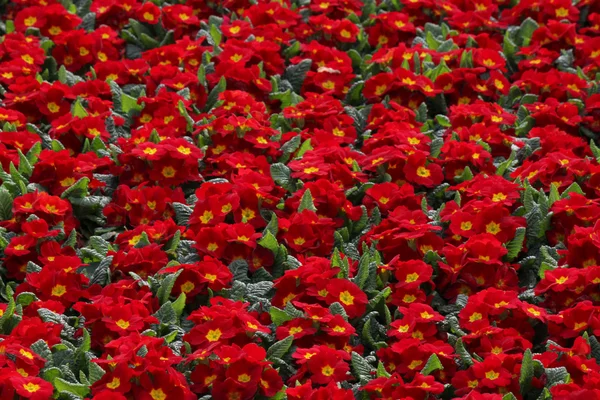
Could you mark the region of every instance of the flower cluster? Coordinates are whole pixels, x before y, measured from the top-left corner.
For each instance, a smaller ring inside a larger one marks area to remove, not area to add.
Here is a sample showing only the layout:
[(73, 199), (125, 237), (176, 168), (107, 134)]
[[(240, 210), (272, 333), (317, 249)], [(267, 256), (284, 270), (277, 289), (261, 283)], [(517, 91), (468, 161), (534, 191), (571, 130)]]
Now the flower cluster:
[(189, 400), (456, 399), (473, 400), (600, 399), (600, 82), (600, 0), (278, 0), (169, 1), (163, 0), (0, 0), (0, 363), (1, 399)]

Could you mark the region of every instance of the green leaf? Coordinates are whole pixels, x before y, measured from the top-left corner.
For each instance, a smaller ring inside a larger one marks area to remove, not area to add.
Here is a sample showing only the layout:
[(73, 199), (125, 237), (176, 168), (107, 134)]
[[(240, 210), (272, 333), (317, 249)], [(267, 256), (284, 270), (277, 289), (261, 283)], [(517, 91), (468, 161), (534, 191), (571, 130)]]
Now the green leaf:
[(157, 293), (157, 296), (161, 305), (168, 301), (173, 287), (177, 278), (184, 270), (180, 270), (172, 274), (168, 274), (162, 281)]
[(586, 195), (585, 194), (577, 182), (573, 182), (561, 195), (561, 199), (563, 199), (567, 198), (568, 194), (574, 192), (582, 195)]
[(170, 301), (164, 303), (154, 315), (160, 322), (162, 324), (169, 324), (177, 322), (177, 315)]
[(20, 305), (23, 307), (25, 307), (34, 302), (38, 300), (38, 299), (34, 293), (28, 292), (21, 292), (16, 298), (16, 304)]
[(428, 48), (432, 50), (436, 51), (441, 43), (438, 39), (435, 38), (431, 31), (427, 31), (426, 34), (425, 40)]
[(267, 359), (272, 361), (275, 358), (280, 359), (288, 352), (291, 347), (294, 340), (293, 334), (271, 345), (267, 351)]
[(535, 192), (531, 186), (527, 185), (524, 192), (523, 197), (523, 204), (525, 208), (525, 209), (528, 213), (532, 211), (536, 205), (533, 198)]
[(503, 176), (507, 170), (512, 164), (514, 161), (516, 156), (516, 152), (513, 150), (507, 160), (498, 165), (496, 172), (496, 175), (501, 176)]
[(39, 339), (39, 340), (35, 342), (30, 346), (31, 350), (41, 357), (47, 361), (51, 361), (52, 359), (52, 352), (48, 345), (44, 339)]
[(550, 185), (549, 202), (549, 206), (551, 206), (557, 201), (560, 199), (560, 195), (558, 191), (558, 186), (553, 183)]
[(88, 186), (90, 179), (86, 177), (82, 177), (76, 182), (71, 186), (64, 191), (61, 195), (61, 199), (72, 198), (85, 198), (88, 194)]
[(538, 101), (538, 96), (533, 94), (527, 93), (522, 96), (520, 100), (520, 105), (532, 104)]
[(445, 127), (446, 128), (451, 127), (451, 123), (448, 117), (444, 115), (440, 114), (439, 114), (435, 116), (436, 121), (441, 127)]
[(132, 110), (137, 111), (142, 111), (142, 107), (139, 103), (138, 105), (137, 99), (125, 93), (121, 93), (121, 104), (122, 110), (124, 113), (128, 113)]
[(291, 172), (289, 168), (285, 165), (281, 163), (276, 163), (271, 165), (270, 170), (271, 176), (274, 182), (285, 189), (289, 191), (293, 188), (292, 183)]
[(193, 209), (185, 204), (176, 202), (172, 202), (172, 206), (175, 212), (175, 219), (178, 225), (182, 226), (187, 225), (191, 214), (192, 214)]
[(73, 359), (77, 361), (78, 360), (85, 360), (85, 353), (89, 351), (91, 347), (91, 338), (87, 329), (83, 328), (82, 330), (83, 334), (82, 342), (80, 346), (78, 347), (73, 356)]
[(84, 327), (83, 332), (83, 338), (81, 346), (79, 348), (82, 352), (86, 352), (90, 351), (91, 347), (91, 338), (88, 331)]
[(290, 154), (294, 153), (300, 146), (301, 142), (301, 137), (302, 136), (299, 135), (295, 136), (284, 144), (282, 145), (280, 149), (283, 154), (279, 161), (284, 162), (288, 159)]
[(0, 235), (0, 250), (3, 250), (8, 246), (9, 242), (3, 237), (5, 236)]
[(228, 266), (233, 275), (233, 280), (245, 283), (248, 283), (250, 280), (248, 276), (249, 268), (248, 264), (245, 260), (239, 259), (232, 262)]
[(391, 373), (390, 375), (385, 368), (385, 367), (381, 361), (378, 362), (377, 373), (377, 377), (383, 377), (387, 378), (391, 377)]
[(261, 246), (275, 253), (279, 250), (279, 244), (275, 236), (268, 230), (266, 230), (265, 233), (261, 239), (259, 239), (257, 243)]
[(88, 245), (92, 247), (96, 251), (104, 256), (106, 256), (108, 252), (111, 248), (110, 243), (101, 237), (99, 236), (91, 236), (88, 241)]
[(429, 358), (427, 362), (421, 372), (421, 374), (426, 375), (428, 375), (435, 371), (444, 369), (442, 364), (439, 358), (436, 354), (432, 354)]
[(28, 190), (23, 191), (22, 186), (24, 186), (28, 185), (28, 181), (18, 170), (11, 161), (9, 167), (9, 169), (10, 175), (13, 181), (21, 186), (21, 190), (22, 194), (26, 194)]
[(532, 36), (535, 30), (537, 30), (539, 26), (537, 22), (528, 16), (523, 22), (520, 26), (519, 31), (517, 37), (521, 43), (517, 43), (521, 46), (528, 46), (530, 42)]
[(215, 87), (213, 88), (208, 96), (206, 105), (205, 106), (204, 111), (207, 112), (213, 109), (217, 103), (220, 94), (226, 90), (226, 81), (224, 77), (221, 78)]
[(313, 61), (309, 59), (305, 59), (297, 64), (288, 66), (284, 74), (284, 79), (289, 81), (295, 93), (300, 93), (304, 81), (307, 73), (310, 69)]
[(277, 215), (273, 212), (270, 219), (263, 233), (264, 236), (268, 230), (275, 237), (278, 233), (278, 220)]
[(594, 156), (599, 163), (600, 161), (600, 148), (598, 148), (594, 140), (592, 138), (590, 141), (590, 148)]
[(596, 359), (597, 362), (600, 362), (600, 343), (596, 337), (597, 336), (593, 335), (589, 337), (589, 341), (591, 349), (591, 353), (592, 357)]
[(182, 314), (185, 307), (186, 301), (186, 294), (182, 292), (175, 302), (172, 303), (172, 306), (178, 318), (181, 317)]
[(369, 318), (364, 325), (362, 330), (361, 333), (361, 338), (364, 343), (369, 346), (373, 348), (377, 348), (377, 345), (373, 336), (371, 327), (372, 325), (373, 318)]
[(78, 97), (77, 99), (73, 105), (72, 110), (72, 112), (71, 112), (74, 117), (83, 118), (88, 116), (89, 114), (88, 113), (81, 103), (81, 101)]
[(504, 37), (503, 42), (503, 52), (507, 60), (511, 66), (515, 67), (516, 64), (515, 55), (518, 49), (516, 45), (511, 39), (508, 32), (507, 32)]
[(317, 210), (314, 204), (312, 195), (309, 189), (308, 190), (307, 188), (302, 197), (298, 208), (298, 212), (301, 212), (307, 209), (311, 211), (316, 212)]
[(78, 383), (72, 383), (58, 377), (54, 381), (54, 386), (58, 392), (68, 392), (79, 396), (84, 398), (90, 393), (90, 389), (85, 385)]
[(367, 381), (372, 379), (371, 373), (374, 369), (362, 356), (357, 353), (353, 351), (351, 354), (351, 363), (354, 374), (362, 381)]
[(416, 120), (419, 122), (425, 123), (427, 120), (428, 112), (428, 108), (426, 102), (422, 102), (419, 106), (416, 113)]
[(4, 332), (6, 323), (12, 318), (15, 312), (16, 306), (15, 300), (13, 298), (13, 291), (10, 286), (6, 286), (5, 290), (6, 296), (5, 296), (8, 300), (8, 304), (3, 314), (0, 318), (0, 331), (6, 333), (10, 332)]
[(506, 246), (508, 252), (506, 256), (508, 261), (512, 261), (516, 258), (523, 248), (524, 238), (525, 240), (526, 228), (524, 227), (518, 227), (516, 230), (514, 239), (509, 242)]
[(552, 400), (553, 397), (548, 389), (549, 388), (544, 387), (541, 394), (538, 396), (537, 400)]
[(30, 149), (27, 153), (26, 156), (27, 159), (32, 166), (36, 163), (38, 159), (42, 149), (42, 143), (40, 142), (36, 142)]
[(293, 319), (293, 317), (289, 315), (284, 311), (276, 307), (272, 306), (269, 311), (270, 316), (272, 321), (276, 326), (280, 326), (284, 323)]
[(546, 387), (550, 388), (551, 387), (562, 383), (566, 383), (569, 376), (569, 374), (565, 367), (559, 367), (555, 368), (545, 368), (546, 380)]
[(472, 53), (471, 51), (463, 51), (460, 61), (460, 68), (473, 68), (473, 64)]
[(27, 157), (22, 153), (20, 149), (17, 149), (19, 160), (18, 172), (22, 174), (24, 176), (28, 178), (31, 177), (32, 171), (33, 173), (33, 168)]
[(147, 34), (143, 32), (139, 35), (139, 37), (140, 41), (145, 49), (152, 49), (156, 48), (160, 46), (160, 42), (159, 42)]
[(193, 130), (194, 125), (194, 121), (189, 114), (182, 100), (181, 99), (178, 103), (178, 110), (181, 116), (183, 116), (186, 121), (187, 125), (186, 126), (187, 132), (192, 132)]
[(294, 41), (292, 45), (291, 45), (283, 51), (283, 54), (286, 59), (289, 59), (295, 56), (300, 53), (301, 49), (301, 45), (299, 41)]
[(165, 336), (163, 336), (163, 338), (167, 344), (172, 343), (176, 338), (178, 334), (178, 330), (174, 330)]
[(222, 36), (222, 34), (218, 26), (214, 25), (211, 25), (209, 30), (210, 34), (213, 39), (215, 46), (219, 46), (221, 42)]
[(519, 379), (519, 383), (521, 391), (521, 394), (525, 395), (530, 390), (531, 386), (531, 382), (533, 378), (534, 374), (534, 370), (532, 353), (530, 349), (527, 349), (524, 354), (522, 360), (521, 370)]
[(370, 300), (369, 301), (368, 306), (368, 310), (374, 310), (380, 302), (384, 302), (382, 303), (385, 304), (385, 300), (389, 297), (392, 292), (392, 289), (388, 286), (387, 285), (384, 289), (379, 292)]
[(473, 365), (473, 359), (469, 352), (466, 349), (463, 344), (462, 339), (458, 338), (456, 342), (455, 347), (455, 351), (458, 356), (463, 364), (468, 367), (469, 366)]
[(78, 12), (79, 15), (83, 17), (79, 29), (82, 29), (88, 32), (94, 31), (95, 25), (96, 14), (90, 11), (89, 13), (89, 9), (86, 11), (81, 8), (80, 8)]
[(434, 81), (441, 75), (447, 73), (451, 72), (450, 68), (447, 65), (443, 59), (442, 59), (438, 65), (434, 68), (425, 70), (424, 75), (431, 80)]
[(113, 255), (108, 257), (103, 258), (100, 262), (96, 267), (90, 277), (90, 285), (95, 284), (105, 285), (110, 283), (110, 279), (111, 275), (110, 269), (111, 263), (112, 265)]
[(454, 179), (456, 182), (461, 183), (473, 179), (473, 174), (469, 166), (466, 166), (464, 169), (462, 174), (458, 176), (455, 176)]
[(338, 302), (335, 302), (330, 305), (329, 309), (331, 314), (334, 315), (340, 315), (346, 320), (348, 320), (348, 316), (343, 306)]
[(354, 83), (348, 91), (346, 95), (345, 101), (347, 104), (358, 105), (364, 100), (362, 94), (365, 81), (361, 80)]
[(353, 281), (361, 289), (363, 289), (369, 277), (370, 269), (371, 258), (369, 252), (365, 252), (360, 259), (359, 265), (358, 267), (357, 274)]
[(58, 152), (64, 150), (65, 150), (65, 148), (59, 140), (53, 139), (51, 143), (51, 147), (53, 151)]
[(94, 362), (90, 362), (88, 365), (89, 373), (89, 380), (92, 385), (96, 382), (101, 379), (105, 372), (98, 364)]
[(309, 138), (303, 142), (295, 156), (296, 159), (301, 159), (306, 152), (312, 150), (313, 150), (313, 148), (311, 144), (311, 139)]
[[(43, 379), (53, 384), (55, 380), (59, 377), (62, 377), (63, 374), (62, 374), (61, 370), (55, 367), (51, 367), (44, 370), (42, 375)], [(50, 351), (50, 349), (47, 350)]]
[(206, 87), (207, 82), (206, 81), (206, 69), (204, 65), (200, 65), (198, 69), (198, 71), (197, 75), (198, 81), (202, 86)]
[(4, 221), (8, 220), (12, 218), (12, 211), (13, 199), (9, 191), (4, 188), (5, 187), (0, 187), (0, 221)]

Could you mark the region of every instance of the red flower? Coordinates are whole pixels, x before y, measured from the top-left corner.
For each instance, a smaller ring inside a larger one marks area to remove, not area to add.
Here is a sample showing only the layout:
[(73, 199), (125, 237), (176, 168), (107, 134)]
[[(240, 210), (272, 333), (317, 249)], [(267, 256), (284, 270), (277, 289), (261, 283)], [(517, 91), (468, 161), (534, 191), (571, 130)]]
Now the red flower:
[(410, 260), (412, 261), (400, 262), (391, 262), (389, 267), (393, 269), (398, 282), (397, 286), (401, 288), (411, 289), (420, 286), (421, 284), (429, 281), (432, 275), (432, 267), (419, 260)]
[(368, 301), (366, 294), (355, 284), (345, 279), (332, 279), (327, 283), (326, 288), (327, 293), (326, 297), (329, 304), (336, 302), (341, 304), (350, 318), (362, 316), (366, 309), (366, 305)]
[(436, 164), (431, 163), (427, 165), (425, 153), (418, 152), (410, 156), (409, 156), (403, 170), (406, 176), (406, 178), (409, 182), (429, 187), (436, 185), (442, 182), (443, 178), (442, 168)]
[(478, 362), (472, 366), (473, 373), (479, 381), (479, 385), (490, 388), (504, 387), (511, 382), (511, 373), (503, 367), (501, 359), (495, 356), (486, 357), (483, 362)]
[(158, 23), (161, 12), (160, 8), (151, 2), (147, 2), (137, 9), (137, 17), (142, 21), (149, 24), (153, 25)]
[(54, 390), (52, 384), (38, 377), (11, 377), (10, 381), (16, 392), (21, 397), (34, 400), (43, 400), (51, 398)]
[(337, 351), (321, 345), (317, 350), (317, 353), (309, 359), (307, 365), (310, 372), (312, 381), (319, 384), (326, 384), (330, 382), (339, 382), (347, 379), (346, 375), (349, 371), (349, 366), (341, 357)]
[(47, 215), (58, 216), (63, 216), (72, 209), (70, 205), (66, 200), (63, 200), (55, 196), (50, 196), (45, 193), (41, 193), (38, 198), (36, 204), (36, 211), (39, 211)]

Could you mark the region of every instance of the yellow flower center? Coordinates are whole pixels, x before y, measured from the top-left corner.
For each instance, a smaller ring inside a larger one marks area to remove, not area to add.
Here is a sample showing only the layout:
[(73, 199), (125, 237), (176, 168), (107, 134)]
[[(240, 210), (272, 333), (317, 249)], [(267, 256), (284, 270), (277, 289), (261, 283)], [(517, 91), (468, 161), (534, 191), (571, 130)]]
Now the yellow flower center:
[(180, 286), (181, 290), (181, 292), (186, 293), (186, 294), (192, 291), (195, 287), (194, 283), (190, 282), (192, 281), (188, 281), (186, 282)]
[(28, 383), (23, 385), (23, 387), (27, 392), (32, 393), (33, 393), (37, 392), (40, 388), (40, 386), (32, 382), (30, 382)]
[(206, 224), (213, 219), (214, 216), (212, 212), (208, 210), (206, 210), (200, 217), (201, 222), (205, 224)]
[(119, 387), (120, 385), (120, 379), (116, 377), (114, 377), (112, 381), (106, 384), (106, 386), (110, 389), (115, 389)]
[(124, 330), (128, 328), (130, 325), (130, 323), (129, 322), (122, 319), (118, 320), (116, 323), (117, 327), (118, 326), (122, 329)]
[(151, 389), (150, 395), (153, 400), (165, 400), (167, 399), (167, 395), (164, 393), (162, 389), (153, 389), (152, 391)]
[(57, 113), (60, 109), (60, 108), (55, 102), (51, 102), (47, 104), (47, 106), (48, 110), (52, 113)]
[(167, 178), (172, 178), (175, 176), (176, 172), (176, 171), (173, 167), (169, 166), (162, 168), (162, 175)]
[(217, 329), (213, 330), (209, 330), (206, 336), (206, 339), (210, 342), (215, 342), (219, 340), (222, 334), (221, 330), (220, 329)]
[(354, 296), (353, 296), (347, 291), (343, 291), (342, 293), (341, 291), (339, 298), (342, 303), (346, 305), (350, 305), (354, 304)]
[(333, 375), (334, 371), (334, 367), (333, 369), (330, 365), (325, 365), (321, 370), (321, 371), (323, 375), (328, 377)]
[(422, 166), (419, 166), (417, 170), (417, 175), (421, 177), (429, 177), (431, 174), (431, 172), (426, 168)]
[(51, 291), (52, 296), (60, 297), (66, 293), (66, 287), (63, 285), (57, 285), (53, 287), (52, 292)]
[(469, 319), (470, 322), (474, 322), (482, 319), (483, 317), (481, 313), (476, 312), (472, 314)]
[(497, 372), (492, 370), (485, 373), (486, 378), (490, 380), (495, 380), (501, 375)]

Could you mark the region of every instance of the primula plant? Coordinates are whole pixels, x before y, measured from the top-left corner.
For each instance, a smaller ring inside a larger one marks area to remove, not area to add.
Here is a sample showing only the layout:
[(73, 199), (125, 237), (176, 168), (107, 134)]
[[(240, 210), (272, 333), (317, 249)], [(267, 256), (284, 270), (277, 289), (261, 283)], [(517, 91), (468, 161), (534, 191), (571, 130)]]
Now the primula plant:
[(115, 400), (368, 400), (375, 399), (556, 400), (600, 398), (600, 56), (600, 0), (0, 0), (0, 399)]

